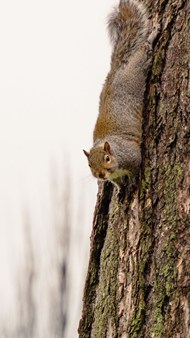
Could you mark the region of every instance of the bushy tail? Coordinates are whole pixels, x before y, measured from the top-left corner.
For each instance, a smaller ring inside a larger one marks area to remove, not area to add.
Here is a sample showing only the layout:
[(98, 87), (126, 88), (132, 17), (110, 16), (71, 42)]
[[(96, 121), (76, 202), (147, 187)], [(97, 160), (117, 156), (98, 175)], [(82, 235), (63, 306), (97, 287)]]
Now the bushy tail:
[(144, 5), (138, 1), (134, 0), (121, 0), (119, 6), (115, 8), (111, 14), (108, 19), (108, 29), (111, 41), (114, 49), (112, 58), (119, 58), (120, 62), (126, 62), (130, 55), (135, 53), (136, 50), (146, 41), (148, 36), (149, 24), (148, 15), (146, 9)]

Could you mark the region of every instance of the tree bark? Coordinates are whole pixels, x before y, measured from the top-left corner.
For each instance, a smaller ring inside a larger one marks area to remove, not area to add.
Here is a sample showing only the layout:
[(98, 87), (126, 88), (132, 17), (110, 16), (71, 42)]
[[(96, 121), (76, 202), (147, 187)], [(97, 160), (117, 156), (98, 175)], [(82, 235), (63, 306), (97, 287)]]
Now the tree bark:
[(190, 155), (190, 126), (189, 122), (190, 98), (189, 64), (190, 58), (190, 0), (148, 1), (148, 6), (154, 17), (156, 12), (162, 24), (162, 29), (159, 40), (156, 44), (152, 69), (148, 81), (145, 103), (143, 128), (144, 132), (142, 149), (143, 161), (139, 180), (134, 184), (127, 182), (119, 196), (111, 183), (100, 184), (91, 237), (91, 249), (89, 265), (84, 292), (82, 317), (79, 326), (79, 338), (131, 338), (152, 337), (156, 338), (165, 337), (186, 338), (190, 337)]

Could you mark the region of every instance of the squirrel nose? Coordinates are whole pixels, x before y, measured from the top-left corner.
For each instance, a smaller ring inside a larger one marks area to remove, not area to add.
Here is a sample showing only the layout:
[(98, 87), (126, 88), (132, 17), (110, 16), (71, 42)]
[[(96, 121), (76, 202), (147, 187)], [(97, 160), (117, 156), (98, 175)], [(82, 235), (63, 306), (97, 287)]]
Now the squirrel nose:
[(100, 173), (99, 171), (99, 178), (103, 178), (102, 179), (105, 177), (105, 173), (101, 171)]

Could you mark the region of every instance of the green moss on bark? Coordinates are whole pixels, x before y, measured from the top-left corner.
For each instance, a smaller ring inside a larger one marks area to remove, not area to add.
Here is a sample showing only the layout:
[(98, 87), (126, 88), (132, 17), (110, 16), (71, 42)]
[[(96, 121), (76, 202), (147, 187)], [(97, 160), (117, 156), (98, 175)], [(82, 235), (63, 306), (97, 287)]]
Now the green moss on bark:
[(116, 295), (117, 291), (117, 271), (119, 250), (118, 239), (118, 229), (113, 227), (109, 226), (107, 232), (107, 234), (104, 246), (102, 250), (101, 258), (100, 273), (100, 277), (99, 284), (97, 290), (97, 297), (95, 305), (95, 320), (93, 324), (92, 332), (97, 332), (93, 337), (100, 338), (105, 337), (108, 329), (108, 323), (112, 326), (113, 330), (115, 329), (116, 325), (115, 321), (117, 317), (116, 313), (117, 309)]

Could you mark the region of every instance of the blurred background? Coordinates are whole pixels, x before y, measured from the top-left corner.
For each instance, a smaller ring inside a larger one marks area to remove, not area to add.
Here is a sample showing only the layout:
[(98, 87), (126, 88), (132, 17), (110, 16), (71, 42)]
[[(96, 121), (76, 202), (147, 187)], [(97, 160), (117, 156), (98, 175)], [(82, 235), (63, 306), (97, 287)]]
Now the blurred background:
[(0, 338), (74, 338), (78, 336), (77, 329), (82, 307), (82, 296), (88, 263), (90, 244), (90, 236), (97, 190), (97, 182), (91, 175), (82, 149), (89, 150), (92, 144), (92, 133), (98, 110), (100, 92), (109, 68), (111, 50), (106, 29), (106, 17), (116, 1), (110, 0), (82, 1), (40, 0), (6, 0), (0, 6), (0, 192)]

